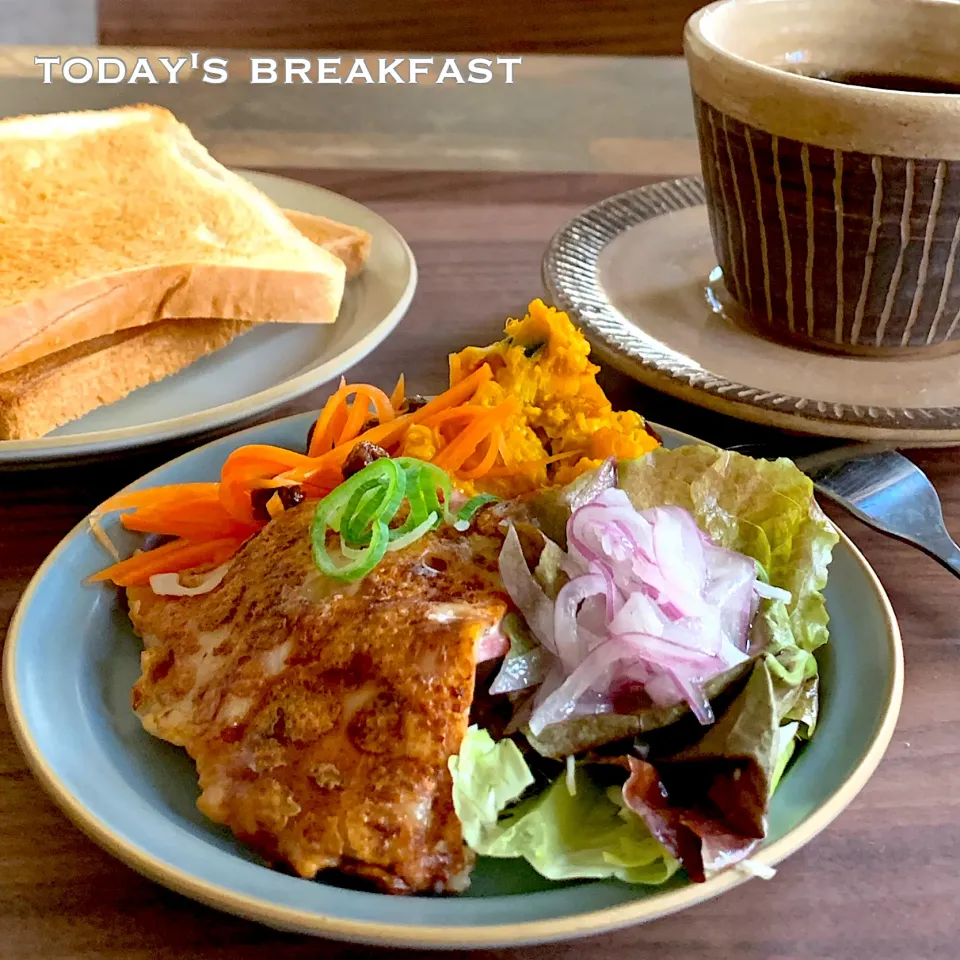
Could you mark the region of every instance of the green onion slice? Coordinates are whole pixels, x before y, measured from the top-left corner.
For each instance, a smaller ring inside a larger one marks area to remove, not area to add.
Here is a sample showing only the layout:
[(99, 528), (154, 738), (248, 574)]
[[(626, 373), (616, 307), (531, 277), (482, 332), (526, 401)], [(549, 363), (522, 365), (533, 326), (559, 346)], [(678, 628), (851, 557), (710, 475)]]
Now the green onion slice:
[[(359, 580), (375, 568), (387, 552), (402, 549), (446, 521), (461, 531), (468, 529), (475, 514), (482, 506), (498, 499), (487, 493), (472, 498), (454, 516), (449, 509), (452, 492), (452, 482), (446, 472), (432, 464), (411, 458), (383, 458), (368, 465), (339, 486), (318, 504), (311, 526), (312, 551), (316, 565), (325, 575), (348, 582)], [(339, 553), (346, 562), (334, 557), (326, 545), (329, 531), (340, 534)], [(406, 502), (407, 512), (403, 522), (395, 527), (389, 526)]]
[(491, 494), (484, 493), (476, 495), (472, 498), (459, 510), (453, 523), (454, 528), (461, 532), (467, 530), (477, 512), (484, 506), (490, 503), (498, 501), (497, 497)]

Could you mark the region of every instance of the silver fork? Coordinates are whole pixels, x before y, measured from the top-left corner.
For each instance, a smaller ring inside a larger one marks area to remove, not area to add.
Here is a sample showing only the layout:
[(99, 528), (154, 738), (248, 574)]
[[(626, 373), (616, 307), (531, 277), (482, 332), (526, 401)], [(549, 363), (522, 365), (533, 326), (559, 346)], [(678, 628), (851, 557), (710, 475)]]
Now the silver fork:
[(883, 533), (916, 546), (960, 578), (960, 549), (945, 527), (940, 498), (930, 480), (914, 463), (898, 452), (889, 449), (860, 445), (840, 447), (799, 458), (796, 463), (814, 482), (818, 492), (841, 506), (869, 526)]

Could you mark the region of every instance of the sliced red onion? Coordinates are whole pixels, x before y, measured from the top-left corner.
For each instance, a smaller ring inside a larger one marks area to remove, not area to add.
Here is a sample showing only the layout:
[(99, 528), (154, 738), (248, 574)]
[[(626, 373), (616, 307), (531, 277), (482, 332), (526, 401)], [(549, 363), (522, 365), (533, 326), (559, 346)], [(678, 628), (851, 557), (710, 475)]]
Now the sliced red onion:
[(596, 680), (604, 675), (616, 663), (631, 659), (635, 654), (628, 646), (617, 640), (610, 640), (591, 652), (567, 678), (564, 682), (536, 707), (529, 721), (530, 730), (536, 736), (546, 727), (570, 718), (574, 713), (577, 702), (592, 687)]
[(708, 725), (714, 723), (714, 714), (710, 703), (703, 690), (702, 686), (690, 678), (682, 669), (678, 670), (672, 669), (668, 671), (676, 684), (682, 695), (701, 724)]
[(581, 603), (589, 597), (607, 594), (607, 579), (599, 574), (587, 574), (567, 582), (559, 592), (556, 599), (554, 611), (554, 640), (557, 654), (566, 670), (571, 673), (587, 654), (586, 644), (582, 643), (578, 628), (577, 617)]
[(634, 652), (635, 657), (652, 666), (662, 669), (670, 669), (684, 667), (710, 673), (715, 672), (715, 656), (699, 650), (695, 650), (649, 634), (633, 633), (615, 634), (613, 638), (623, 642)]
[(541, 677), (529, 723), (533, 733), (572, 717), (613, 710), (615, 691), (640, 684), (654, 703), (666, 707), (684, 700), (702, 724), (713, 723), (713, 713), (703, 688), (705, 682), (746, 660), (749, 631), (760, 598), (789, 599), (788, 592), (758, 582), (755, 560), (716, 545), (687, 510), (670, 505), (637, 512), (623, 491), (609, 486), (574, 509), (567, 526), (568, 549), (561, 566), (571, 578), (556, 599), (550, 624), (545, 625), (544, 596), (525, 563), (515, 531), (500, 558), (506, 586), (545, 648), (543, 656), (553, 664), (538, 663), (536, 672), (524, 661), (502, 670), (496, 681), (503, 690), (524, 689), (535, 674)]

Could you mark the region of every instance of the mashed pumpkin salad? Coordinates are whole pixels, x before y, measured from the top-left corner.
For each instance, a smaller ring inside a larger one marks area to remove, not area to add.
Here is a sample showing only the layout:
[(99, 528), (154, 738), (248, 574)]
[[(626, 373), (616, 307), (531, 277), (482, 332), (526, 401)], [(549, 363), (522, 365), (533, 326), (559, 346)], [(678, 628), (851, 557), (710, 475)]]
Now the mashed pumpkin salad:
[(547, 486), (565, 485), (612, 456), (632, 460), (660, 445), (636, 411), (615, 411), (595, 379), (600, 368), (589, 361), (590, 345), (566, 315), (538, 300), (531, 303), (526, 317), (507, 321), (504, 339), (486, 348), (468, 347), (450, 357), (450, 384), (452, 388), (486, 364), (494, 376), (480, 387), (470, 403), (493, 409), (511, 397), (518, 399), (522, 407), (504, 423), (500, 466), (494, 465), (479, 486), (509, 495)]
[(470, 498), (483, 493), (505, 499), (569, 483), (612, 457), (631, 460), (660, 446), (637, 412), (616, 412), (595, 379), (600, 368), (589, 361), (590, 345), (566, 314), (535, 300), (523, 318), (507, 320), (504, 339), (485, 347), (468, 347), (450, 357), (449, 389), (429, 400), (407, 394), (403, 374), (389, 395), (377, 386), (342, 382), (311, 427), (303, 452), (262, 445), (242, 446), (228, 457), (218, 482), (164, 487), (118, 495), (102, 505), (97, 515), (124, 510), (119, 520), (126, 529), (173, 538), (170, 542), (117, 563), (93, 577), (125, 586), (146, 583), (153, 576), (224, 563), (251, 537), (280, 513), (306, 500), (324, 498), (373, 460), (391, 457), (431, 464), (450, 477), (451, 497)]

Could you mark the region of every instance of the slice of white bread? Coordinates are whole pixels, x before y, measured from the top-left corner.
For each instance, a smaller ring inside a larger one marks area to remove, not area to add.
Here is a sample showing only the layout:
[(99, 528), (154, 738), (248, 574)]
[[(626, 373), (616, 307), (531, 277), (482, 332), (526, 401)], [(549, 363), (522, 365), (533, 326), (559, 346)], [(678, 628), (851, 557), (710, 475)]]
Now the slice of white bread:
[[(34, 439), (103, 405), (117, 401), (134, 390), (178, 372), (196, 360), (223, 347), (255, 324), (244, 321), (212, 319), (169, 319), (107, 335), (67, 348), (0, 375), (0, 441)], [(371, 237), (365, 231), (325, 218), (294, 211), (284, 212), (304, 235), (342, 259), (351, 278), (361, 273), (370, 251)]]
[(322, 216), (292, 210), (284, 209), (283, 213), (292, 224), (308, 239), (332, 253), (345, 264), (347, 280), (355, 278), (363, 269), (369, 257), (373, 240), (370, 234), (360, 228), (344, 224)]
[(343, 260), (304, 237), (273, 202), (242, 178), (216, 162), (171, 113), (157, 106), (139, 106), (97, 111), (12, 118), (0, 121), (0, 373), (79, 343), (166, 318), (202, 317), (255, 322), (334, 322), (341, 302), (346, 272)]
[(134, 390), (177, 372), (200, 358), (221, 348), (254, 325), (244, 321), (190, 318), (159, 321), (146, 326), (124, 330), (78, 344), (37, 360), (20, 369), (0, 374), (0, 440), (19, 440), (39, 438), (57, 427), (99, 407), (123, 398)]

